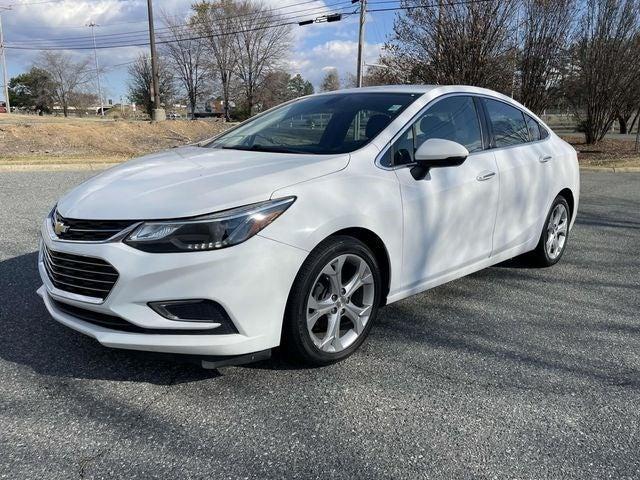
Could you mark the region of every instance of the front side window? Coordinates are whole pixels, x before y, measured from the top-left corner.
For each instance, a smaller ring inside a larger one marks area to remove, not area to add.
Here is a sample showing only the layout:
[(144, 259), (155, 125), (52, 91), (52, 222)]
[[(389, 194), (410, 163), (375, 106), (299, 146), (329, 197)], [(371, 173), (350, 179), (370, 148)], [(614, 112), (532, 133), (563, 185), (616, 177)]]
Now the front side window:
[(283, 106), (249, 121), (243, 125), (219, 137), (205, 147), (214, 148), (289, 153), (325, 154), (334, 154), (351, 152), (364, 146), (376, 136), (396, 117), (420, 95), (419, 93), (367, 92), (366, 93), (332, 94), (308, 97)]
[(482, 150), (482, 136), (478, 117), (473, 99), (468, 96), (452, 96), (439, 101), (429, 108), (421, 118), (416, 122), (415, 127), (416, 149), (420, 147), (425, 140), (435, 138), (453, 141), (465, 146), (470, 153)]
[(415, 151), (427, 140), (433, 138), (451, 140), (465, 146), (470, 153), (482, 150), (482, 136), (478, 117), (473, 98), (468, 96), (453, 96), (442, 99), (433, 105), (405, 132), (396, 141), (382, 159), (381, 163), (386, 166), (393, 165), (406, 165), (414, 162)]
[(486, 110), (491, 124), (496, 148), (505, 147), (525, 143), (529, 141), (529, 134), (523, 113), (518, 109), (500, 101), (488, 99), (484, 99)]

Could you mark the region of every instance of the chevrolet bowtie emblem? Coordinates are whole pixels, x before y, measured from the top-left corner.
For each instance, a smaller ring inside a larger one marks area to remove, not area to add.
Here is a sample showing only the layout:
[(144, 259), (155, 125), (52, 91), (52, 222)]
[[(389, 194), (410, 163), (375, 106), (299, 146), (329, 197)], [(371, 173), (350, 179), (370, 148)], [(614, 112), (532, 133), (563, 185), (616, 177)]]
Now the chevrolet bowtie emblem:
[(69, 230), (70, 227), (59, 221), (56, 221), (54, 225), (54, 230), (56, 235), (59, 235), (65, 233)]

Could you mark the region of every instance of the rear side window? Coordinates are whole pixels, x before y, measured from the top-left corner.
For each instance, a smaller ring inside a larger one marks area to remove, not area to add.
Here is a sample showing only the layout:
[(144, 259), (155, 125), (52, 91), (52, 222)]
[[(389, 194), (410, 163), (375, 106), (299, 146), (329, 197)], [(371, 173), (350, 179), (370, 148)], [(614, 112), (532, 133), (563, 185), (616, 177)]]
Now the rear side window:
[(526, 121), (531, 141), (537, 141), (541, 139), (541, 129), (539, 124), (533, 118), (526, 114)]
[(518, 109), (500, 101), (485, 99), (485, 105), (491, 124), (496, 148), (521, 144), (529, 141), (529, 132), (525, 121), (524, 114)]

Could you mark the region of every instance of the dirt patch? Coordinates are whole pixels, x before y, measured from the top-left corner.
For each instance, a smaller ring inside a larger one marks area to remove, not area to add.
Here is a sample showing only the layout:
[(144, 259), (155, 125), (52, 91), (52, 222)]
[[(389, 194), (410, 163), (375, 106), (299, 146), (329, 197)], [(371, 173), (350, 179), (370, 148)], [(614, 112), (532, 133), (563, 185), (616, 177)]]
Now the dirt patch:
[(0, 123), (0, 164), (28, 164), (102, 162), (113, 162), (124, 161), (134, 157), (207, 139), (227, 129), (231, 125), (219, 121), (197, 120), (193, 121), (181, 120), (156, 123), (144, 122), (77, 120), (66, 120), (52, 119), (48, 121), (17, 117), (10, 124), (5, 116)]
[(584, 143), (584, 136), (571, 135), (562, 137), (578, 151), (578, 158), (580, 165), (594, 167), (640, 167), (640, 153), (635, 152), (635, 142), (633, 138), (625, 139), (614, 139), (606, 138), (594, 145), (589, 145)]

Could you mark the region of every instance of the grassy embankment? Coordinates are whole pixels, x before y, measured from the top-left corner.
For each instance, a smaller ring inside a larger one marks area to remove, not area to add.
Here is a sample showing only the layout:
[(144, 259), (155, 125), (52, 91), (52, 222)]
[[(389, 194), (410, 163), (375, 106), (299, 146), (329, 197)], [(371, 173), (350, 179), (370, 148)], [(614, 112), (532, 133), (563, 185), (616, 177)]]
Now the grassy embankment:
[(212, 137), (230, 126), (218, 121), (203, 120), (191, 121), (184, 120), (168, 121), (154, 124), (141, 121), (105, 121), (94, 119), (69, 119), (16, 115), (7, 116), (0, 117), (0, 168), (9, 169), (28, 169), (36, 167), (67, 168), (74, 165), (92, 168), (122, 162), (141, 155), (203, 140)]

